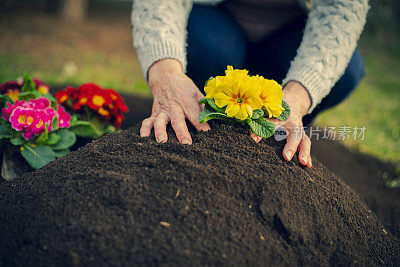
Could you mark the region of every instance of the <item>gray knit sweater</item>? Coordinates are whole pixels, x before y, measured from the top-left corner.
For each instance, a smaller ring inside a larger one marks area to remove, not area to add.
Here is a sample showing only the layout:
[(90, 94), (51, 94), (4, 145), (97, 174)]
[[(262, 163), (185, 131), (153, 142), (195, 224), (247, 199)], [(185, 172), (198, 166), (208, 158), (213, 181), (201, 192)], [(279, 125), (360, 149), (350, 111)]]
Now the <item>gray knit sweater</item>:
[[(367, 0), (299, 0), (301, 5), (309, 11), (308, 20), (306, 25), (302, 42), (293, 61), (285, 79), (283, 85), (290, 81), (296, 81), (302, 84), (309, 92), (312, 103), (309, 113), (315, 108), (328, 93), (344, 72), (356, 47), (358, 39), (364, 27), (369, 6)], [(222, 0), (134, 0), (132, 13), (132, 17), (134, 45), (144, 73), (146, 77), (148, 70), (152, 64), (162, 59), (169, 58), (178, 59), (186, 71), (186, 29), (188, 16), (193, 3), (217, 4)]]

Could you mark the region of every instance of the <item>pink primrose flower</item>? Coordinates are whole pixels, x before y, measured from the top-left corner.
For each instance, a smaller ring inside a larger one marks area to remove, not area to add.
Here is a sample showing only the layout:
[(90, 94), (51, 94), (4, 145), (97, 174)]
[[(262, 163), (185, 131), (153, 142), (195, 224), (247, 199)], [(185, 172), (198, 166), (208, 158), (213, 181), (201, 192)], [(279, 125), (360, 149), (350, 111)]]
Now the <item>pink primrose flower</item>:
[(29, 128), (37, 123), (37, 119), (36, 112), (32, 109), (19, 106), (19, 107), (15, 108), (11, 114), (9, 118), (12, 128), (18, 131), (20, 131), (24, 129), (25, 128)]
[(70, 122), (71, 118), (70, 114), (67, 113), (64, 108), (60, 105), (58, 105), (59, 124), (59, 127), (62, 128), (66, 128), (70, 127)]
[(52, 122), (55, 116), (58, 116), (59, 120), (59, 128), (66, 128), (70, 127), (71, 116), (65, 110), (61, 105), (58, 105), (58, 111), (50, 107), (50, 102), (47, 98), (43, 98), (34, 99), (27, 101), (17, 101), (13, 104), (8, 103), (7, 107), (2, 109), (3, 117), (11, 123), (12, 128), (18, 131), (23, 131), (23, 137), (27, 140), (43, 133), (46, 128), (46, 123), (48, 126), (48, 131), (52, 131)]
[(16, 100), (14, 104), (12, 104), (8, 102), (8, 107), (2, 109), (3, 116), (1, 116), (7, 120), (8, 120), (10, 116), (14, 109), (16, 109), (18, 107), (24, 107), (29, 108), (30, 106), (28, 102), (26, 101), (20, 101)]
[(28, 140), (34, 137), (35, 135), (35, 134), (32, 130), (28, 128), (28, 129), (25, 130), (23, 134), (22, 132), (23, 137), (27, 140)]
[(50, 107), (50, 102), (47, 98), (43, 97), (41, 97), (39, 98), (30, 100), (29, 102), (31, 107), (35, 109), (44, 109)]

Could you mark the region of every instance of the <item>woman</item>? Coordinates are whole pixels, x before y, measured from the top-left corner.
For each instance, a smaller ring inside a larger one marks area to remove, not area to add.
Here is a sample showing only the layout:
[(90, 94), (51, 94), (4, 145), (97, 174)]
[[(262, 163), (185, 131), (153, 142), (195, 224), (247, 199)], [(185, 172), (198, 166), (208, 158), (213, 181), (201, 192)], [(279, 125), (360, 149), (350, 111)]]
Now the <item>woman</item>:
[[(142, 137), (149, 136), (153, 128), (157, 142), (167, 142), (166, 126), (170, 121), (179, 141), (183, 144), (191, 144), (192, 140), (185, 121), (186, 117), (198, 131), (206, 131), (210, 129), (209, 124), (197, 124), (197, 117), (201, 110), (198, 102), (203, 96), (199, 89), (210, 76), (222, 75), (227, 65), (232, 65), (236, 68), (247, 68), (254, 74), (259, 74), (282, 82), (286, 102), (291, 106), (291, 117), (285, 122), (273, 121), (288, 130), (288, 137), (283, 152), (284, 158), (289, 162), (298, 150), (299, 162), (308, 167), (312, 166), (310, 153), (311, 141), (305, 134), (293, 134), (300, 129), (308, 125), (318, 113), (341, 102), (358, 84), (364, 74), (363, 61), (356, 47), (358, 39), (363, 29), (369, 5), (367, 0), (231, 0), (224, 1), (212, 0), (195, 1), (182, 0), (135, 0), (132, 15), (134, 43), (140, 63), (153, 94), (154, 102), (151, 117), (143, 121), (140, 133)], [(259, 142), (261, 138), (252, 134), (254, 141)]]

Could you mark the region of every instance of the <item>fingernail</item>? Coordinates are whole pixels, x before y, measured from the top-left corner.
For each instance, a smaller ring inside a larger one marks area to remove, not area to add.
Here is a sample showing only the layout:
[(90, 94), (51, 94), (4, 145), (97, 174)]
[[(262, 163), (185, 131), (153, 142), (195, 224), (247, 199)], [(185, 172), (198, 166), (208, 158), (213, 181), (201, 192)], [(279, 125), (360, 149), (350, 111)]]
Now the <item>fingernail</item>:
[(185, 139), (180, 143), (187, 145), (191, 144), (190, 143), (190, 140), (186, 139)]
[(304, 165), (307, 165), (307, 159), (302, 155), (301, 157), (304, 162)]
[(158, 143), (162, 143), (166, 141), (166, 138), (164, 137), (160, 138), (159, 137)]
[(291, 160), (291, 159), (293, 155), (293, 151), (292, 150), (288, 150), (288, 152), (287, 150), (285, 154), (287, 159), (290, 160)]

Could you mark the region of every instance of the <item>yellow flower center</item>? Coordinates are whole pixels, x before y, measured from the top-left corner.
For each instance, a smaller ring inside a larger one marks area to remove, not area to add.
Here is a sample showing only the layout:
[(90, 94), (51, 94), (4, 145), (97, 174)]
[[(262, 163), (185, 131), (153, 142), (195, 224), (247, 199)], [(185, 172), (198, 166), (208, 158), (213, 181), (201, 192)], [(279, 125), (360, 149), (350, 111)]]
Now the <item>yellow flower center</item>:
[(40, 128), (43, 124), (43, 120), (39, 120), (41, 121), (35, 126), (38, 128)]
[(27, 119), (27, 124), (30, 125), (31, 125), (33, 121), (33, 117), (29, 116)]
[(49, 88), (48, 87), (44, 85), (40, 85), (38, 89), (36, 90), (42, 93), (43, 94), (45, 94), (49, 92)]
[(11, 100), (15, 101), (18, 100), (18, 95), (21, 93), (17, 90), (10, 90), (7, 94), (11, 99)]
[(18, 121), (21, 125), (22, 124), (26, 122), (26, 115), (21, 115), (18, 117)]
[(87, 97), (82, 97), (79, 101), (80, 104), (84, 104), (87, 103)]
[(68, 99), (68, 95), (63, 95), (60, 99), (60, 103), (63, 103)]
[(98, 113), (104, 116), (108, 116), (109, 114), (109, 112), (101, 107), (100, 109), (99, 107)]
[(101, 106), (105, 103), (105, 99), (101, 96), (97, 95), (94, 95), (92, 99), (93, 104), (97, 106)]
[(238, 97), (236, 101), (238, 103), (243, 103), (244, 101), (242, 98)]

